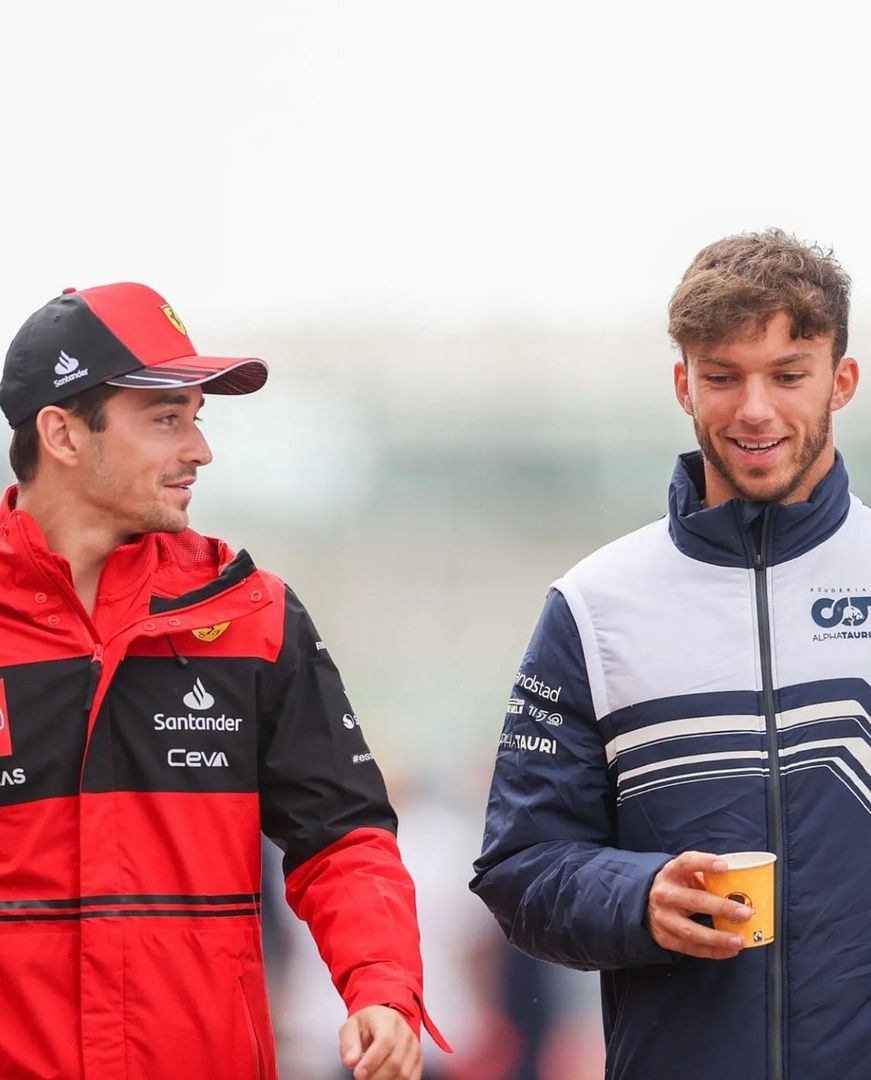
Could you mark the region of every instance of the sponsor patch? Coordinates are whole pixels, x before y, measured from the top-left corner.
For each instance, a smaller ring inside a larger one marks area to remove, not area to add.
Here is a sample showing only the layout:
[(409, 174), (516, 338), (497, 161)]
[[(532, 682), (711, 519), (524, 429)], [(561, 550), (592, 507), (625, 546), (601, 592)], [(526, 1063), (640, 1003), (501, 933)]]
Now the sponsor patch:
[(8, 756), (12, 754), (12, 746), (7, 703), (5, 689), (5, 681), (0, 677), (0, 756)]
[(211, 626), (192, 630), (193, 636), (199, 640), (205, 642), (213, 642), (218, 638), (227, 630), (230, 625), (229, 621), (220, 623)]
[(506, 732), (500, 736), (499, 746), (503, 749), (518, 750), (556, 755), (557, 749), (557, 742), (551, 738)]
[(559, 726), (563, 724), (563, 718), (561, 714), (556, 712), (552, 712), (545, 708), (539, 708), (529, 704), (528, 711), (531, 717), (537, 722), (543, 722), (553, 726)]
[(182, 321), (169, 304), (161, 306), (161, 309), (173, 327), (183, 336), (187, 336), (187, 331)]
[(184, 748), (173, 748), (168, 751), (167, 761), (170, 766), (177, 767), (200, 768), (198, 767), (224, 768), (228, 767), (228, 760), (225, 753), (221, 751), (188, 750)]
[(558, 687), (552, 688), (541, 680), (534, 674), (530, 675), (526, 675), (522, 672), (517, 672), (515, 679), (515, 685), (540, 698), (552, 701), (556, 703), (559, 699), (562, 687)]

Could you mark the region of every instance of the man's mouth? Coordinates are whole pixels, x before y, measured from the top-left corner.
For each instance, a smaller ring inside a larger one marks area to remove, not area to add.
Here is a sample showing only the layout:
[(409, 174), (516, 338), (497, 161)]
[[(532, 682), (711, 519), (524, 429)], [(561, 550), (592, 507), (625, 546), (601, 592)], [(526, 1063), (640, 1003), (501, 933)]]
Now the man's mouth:
[(730, 441), (734, 442), (743, 451), (760, 456), (772, 450), (785, 441), (785, 438), (764, 439), (754, 439), (730, 437)]
[(186, 490), (195, 483), (196, 477), (187, 477), (167, 483), (165, 486), (171, 487), (182, 488)]

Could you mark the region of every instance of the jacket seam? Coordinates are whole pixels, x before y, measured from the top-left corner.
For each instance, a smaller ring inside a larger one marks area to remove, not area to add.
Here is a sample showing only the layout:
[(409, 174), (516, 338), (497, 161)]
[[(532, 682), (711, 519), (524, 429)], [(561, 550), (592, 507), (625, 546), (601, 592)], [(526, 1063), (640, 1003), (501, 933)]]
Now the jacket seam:
[[(572, 615), (578, 637), (578, 642), (586, 673), (589, 693), (593, 709), (594, 718), (597, 725), (600, 718), (610, 715), (612, 711), (608, 697), (606, 680), (599, 650), (595, 626), (581, 591), (573, 581), (564, 577), (552, 585), (563, 597)], [(579, 615), (583, 615), (584, 627), (589, 629), (590, 649), (586, 645)]]

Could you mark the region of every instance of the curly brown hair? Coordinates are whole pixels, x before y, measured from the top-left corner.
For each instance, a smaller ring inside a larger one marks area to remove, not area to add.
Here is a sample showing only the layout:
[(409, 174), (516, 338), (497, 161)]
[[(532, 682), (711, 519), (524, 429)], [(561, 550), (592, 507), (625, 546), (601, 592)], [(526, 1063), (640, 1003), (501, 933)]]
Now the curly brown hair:
[(790, 314), (793, 339), (833, 335), (833, 362), (837, 364), (847, 349), (850, 279), (831, 252), (815, 244), (806, 244), (781, 229), (772, 228), (762, 232), (750, 232), (726, 237), (703, 248), (694, 258), (669, 303), (669, 333), (686, 358), (686, 347), (717, 345), (762, 332), (769, 319), (780, 310)]

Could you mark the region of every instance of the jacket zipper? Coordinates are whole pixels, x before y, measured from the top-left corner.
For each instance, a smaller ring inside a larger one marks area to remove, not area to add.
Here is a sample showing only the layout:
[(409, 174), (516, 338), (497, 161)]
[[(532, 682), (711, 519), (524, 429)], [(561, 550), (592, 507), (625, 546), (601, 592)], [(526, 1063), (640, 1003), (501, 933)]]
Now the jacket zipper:
[(778, 858), (775, 864), (775, 938), (773, 942), (771, 1024), (771, 1080), (784, 1080), (784, 1056), (783, 1052), (785, 933), (784, 919), (783, 860), (784, 842), (783, 813), (778, 735), (772, 669), (772, 654), (766, 560), (771, 524), (775, 511), (773, 505), (767, 505), (763, 513), (761, 541), (759, 549), (754, 551), (753, 563), (758, 624), (759, 628), (761, 665), (771, 796), (770, 831), (773, 842), (772, 849)]
[(84, 708), (85, 714), (90, 714), (94, 701), (97, 687), (102, 670), (103, 664), (103, 644), (95, 643), (93, 652), (89, 667), (89, 675)]

